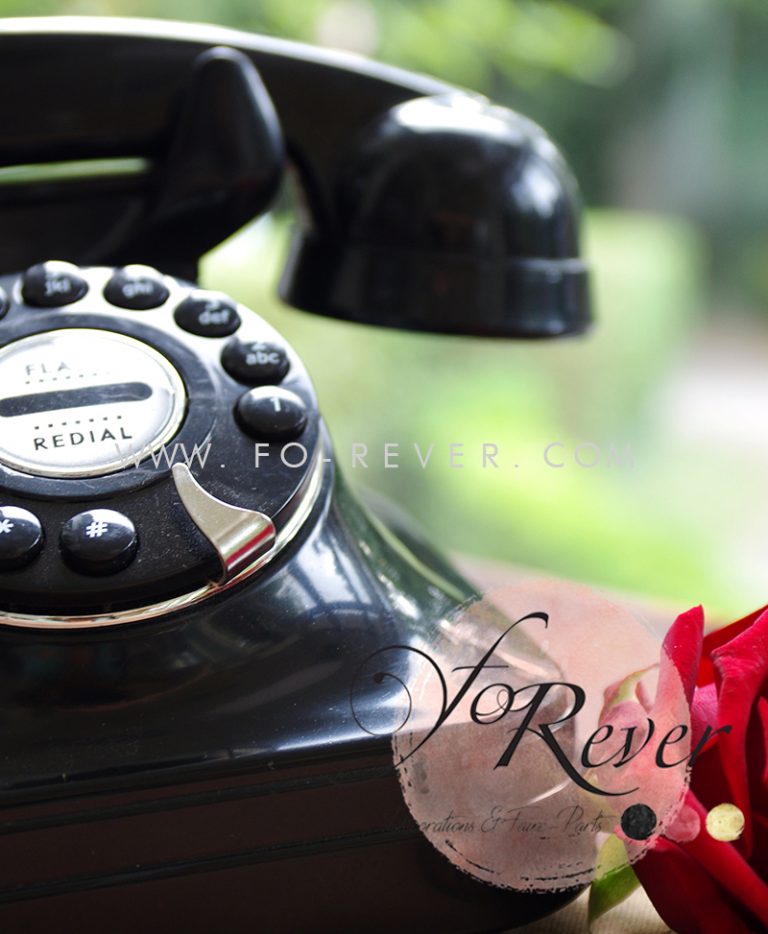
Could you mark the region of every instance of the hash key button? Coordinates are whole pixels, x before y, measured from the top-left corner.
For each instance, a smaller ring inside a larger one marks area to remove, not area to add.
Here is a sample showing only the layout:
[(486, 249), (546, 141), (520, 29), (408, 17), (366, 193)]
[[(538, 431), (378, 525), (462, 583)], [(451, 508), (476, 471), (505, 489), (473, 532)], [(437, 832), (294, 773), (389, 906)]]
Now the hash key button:
[(222, 366), (232, 378), (246, 384), (254, 385), (267, 384), (276, 384), (282, 381), (289, 369), (289, 364), (285, 350), (275, 343), (242, 341), (234, 337), (224, 348), (221, 358)]
[(234, 303), (225, 297), (211, 294), (196, 294), (184, 300), (176, 309), (174, 317), (179, 327), (193, 334), (206, 337), (222, 337), (231, 335), (237, 330), (241, 322)]
[(138, 537), (132, 521), (122, 514), (108, 509), (95, 509), (78, 514), (67, 521), (62, 528), (60, 542), (63, 558), (73, 569), (84, 574), (99, 576), (115, 573), (127, 567), (135, 557), (138, 544)]
[(44, 536), (40, 521), (34, 514), (25, 509), (12, 506), (2, 506), (0, 510), (0, 570), (9, 570), (19, 568), (31, 562), (43, 548)]
[(22, 296), (25, 304), (41, 307), (58, 307), (73, 303), (83, 297), (88, 292), (88, 285), (76, 266), (68, 262), (50, 261), (32, 266), (25, 272), (22, 283)]

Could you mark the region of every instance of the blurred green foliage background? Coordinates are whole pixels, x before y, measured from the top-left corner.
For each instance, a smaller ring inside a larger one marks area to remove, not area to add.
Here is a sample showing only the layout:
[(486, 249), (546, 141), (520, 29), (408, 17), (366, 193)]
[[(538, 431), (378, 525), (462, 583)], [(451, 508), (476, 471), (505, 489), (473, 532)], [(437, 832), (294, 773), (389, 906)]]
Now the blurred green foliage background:
[[(597, 329), (577, 342), (522, 344), (405, 334), (323, 320), (281, 308), (273, 295), (288, 236), (287, 218), (279, 214), (241, 233), (205, 260), (204, 283), (228, 291), (270, 319), (295, 344), (313, 374), (342, 464), (352, 482), (384, 491), (405, 505), (443, 546), (669, 600), (681, 608), (701, 601), (716, 614), (737, 615), (768, 599), (766, 556), (768, 413), (768, 185), (766, 181), (768, 90), (768, 5), (762, 0), (583, 0), (301, 0), (164, 0), (40, 0), (35, 4), (0, 1), (5, 16), (64, 14), (129, 15), (205, 21), (353, 50), (473, 88), (538, 120), (561, 145), (581, 183), (587, 206), (586, 245), (595, 273)], [(604, 459), (592, 469), (577, 465), (573, 452), (582, 441), (598, 445)], [(498, 443), (500, 470), (482, 469), (481, 443)], [(351, 443), (367, 443), (369, 469), (351, 469)], [(384, 469), (383, 443), (400, 443), (399, 468)], [(635, 466), (608, 461), (611, 446), (622, 451), (630, 445)], [(448, 445), (464, 443), (463, 468), (449, 467)], [(550, 442), (563, 442), (551, 458), (565, 460), (563, 468), (547, 466), (542, 452)], [(426, 470), (419, 463), (413, 443), (434, 452)]]

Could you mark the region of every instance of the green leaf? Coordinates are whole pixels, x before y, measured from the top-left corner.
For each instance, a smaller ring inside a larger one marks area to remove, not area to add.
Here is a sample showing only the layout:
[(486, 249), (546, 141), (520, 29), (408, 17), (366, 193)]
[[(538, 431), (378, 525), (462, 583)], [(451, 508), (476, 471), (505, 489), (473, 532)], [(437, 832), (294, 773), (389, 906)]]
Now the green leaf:
[(606, 710), (609, 710), (623, 702), (637, 700), (636, 693), (636, 687), (641, 682), (648, 672), (657, 667), (655, 664), (634, 672), (630, 674), (618, 685), (616, 693), (606, 705)]
[(639, 885), (639, 881), (627, 859), (626, 849), (618, 837), (611, 835), (604, 843), (598, 855), (597, 866), (597, 875), (590, 888), (588, 911), (588, 920), (590, 931), (597, 920), (628, 897)]

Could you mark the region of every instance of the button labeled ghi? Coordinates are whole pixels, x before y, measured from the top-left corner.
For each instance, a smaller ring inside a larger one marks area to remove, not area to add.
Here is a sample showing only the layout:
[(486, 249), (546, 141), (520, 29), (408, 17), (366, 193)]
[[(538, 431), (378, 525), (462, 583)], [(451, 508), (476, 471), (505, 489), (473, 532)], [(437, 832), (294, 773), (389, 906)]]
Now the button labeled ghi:
[(112, 305), (133, 310), (146, 310), (158, 307), (164, 303), (169, 296), (169, 291), (163, 282), (160, 273), (150, 267), (141, 265), (130, 265), (116, 271), (104, 287), (104, 296)]

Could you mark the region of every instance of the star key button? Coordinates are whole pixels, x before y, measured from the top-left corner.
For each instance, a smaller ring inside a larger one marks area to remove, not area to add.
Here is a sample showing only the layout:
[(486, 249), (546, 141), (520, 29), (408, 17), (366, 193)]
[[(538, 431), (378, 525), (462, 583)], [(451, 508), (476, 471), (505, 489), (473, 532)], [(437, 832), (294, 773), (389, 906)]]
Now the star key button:
[(41, 550), (44, 542), (44, 535), (40, 521), (34, 514), (23, 508), (3, 505), (0, 509), (0, 570), (10, 570), (22, 567), (32, 561)]
[(69, 566), (80, 573), (97, 576), (112, 574), (121, 571), (133, 561), (138, 547), (138, 536), (134, 525), (128, 517), (116, 511), (107, 509), (96, 509), (80, 513), (67, 521), (61, 530), (60, 543), (63, 557)]

